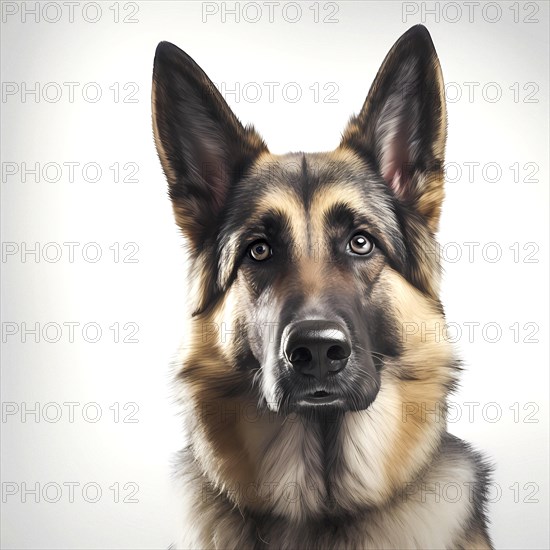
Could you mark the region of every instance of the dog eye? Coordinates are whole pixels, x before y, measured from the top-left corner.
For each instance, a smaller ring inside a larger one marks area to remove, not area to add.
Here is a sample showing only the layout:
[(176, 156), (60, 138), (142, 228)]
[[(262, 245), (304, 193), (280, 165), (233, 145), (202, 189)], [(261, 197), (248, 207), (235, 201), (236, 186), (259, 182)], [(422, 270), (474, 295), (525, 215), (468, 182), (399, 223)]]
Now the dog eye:
[(249, 249), (249, 253), (250, 257), (256, 261), (263, 261), (269, 258), (272, 254), (272, 250), (270, 246), (267, 242), (263, 241), (257, 241), (251, 245)]
[(358, 233), (353, 236), (349, 242), (349, 248), (352, 253), (360, 255), (366, 255), (370, 253), (374, 248), (374, 244), (365, 233)]

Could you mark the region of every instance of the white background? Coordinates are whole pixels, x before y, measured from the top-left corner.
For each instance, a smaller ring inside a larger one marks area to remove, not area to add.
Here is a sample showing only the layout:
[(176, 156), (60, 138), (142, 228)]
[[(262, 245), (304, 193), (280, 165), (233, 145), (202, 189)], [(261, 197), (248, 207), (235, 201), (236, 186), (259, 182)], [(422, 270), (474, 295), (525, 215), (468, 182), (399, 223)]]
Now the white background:
[[(548, 76), (548, 3), (494, 3), (485, 9), (450, 3), (341, 2), (317, 4), (320, 21), (316, 23), (313, 3), (301, 3), (301, 17), (289, 2), (274, 6), (272, 22), (267, 4), (240, 2), (240, 21), (217, 4), (194, 2), (100, 2), (101, 15), (94, 6), (76, 5), (73, 15), (62, 2), (41, 3), (39, 15), (25, 14), (35, 3), (2, 2), (2, 238), (5, 252), (18, 251), (2, 258), (2, 399), (5, 415), (2, 421), (2, 548), (162, 548), (172, 541), (178, 522), (169, 461), (182, 442), (177, 414), (170, 404), (169, 363), (185, 331), (184, 254), (166, 193), (166, 186), (153, 145), (150, 115), (151, 71), (155, 47), (160, 40), (170, 40), (189, 53), (219, 86), (240, 91), (225, 96), (243, 122), (253, 122), (274, 152), (327, 150), (336, 146), (349, 116), (360, 108), (378, 68), (389, 48), (413, 23), (426, 23), (441, 60), (449, 98), (448, 181), (440, 235), (447, 256), (442, 296), (448, 320), (461, 326), (462, 335), (457, 344), (465, 363), (461, 389), (453, 396), (455, 419), (449, 430), (483, 450), (497, 463), (490, 505), (491, 533), (497, 548), (548, 548)], [(72, 343), (66, 327), (56, 344), (56, 324), (37, 342), (31, 333), (22, 342), (22, 325), (78, 323)], [(24, 166), (78, 162), (72, 183), (66, 166), (57, 182), (55, 166), (48, 165), (45, 174), (21, 176)], [(115, 343), (112, 325), (130, 323), (138, 325), (137, 343)], [(137, 163), (136, 183), (114, 182), (113, 163), (119, 163), (123, 178), (125, 163)], [(98, 323), (103, 335), (97, 343), (86, 342), (81, 333), (84, 323)], [(37, 244), (55, 260), (57, 243), (63, 253), (56, 262), (20, 252)], [(136, 503), (115, 502), (114, 483), (120, 484), (120, 502), (137, 486)], [(81, 490), (89, 482), (88, 501), (98, 485), (103, 492), (97, 503), (87, 502)], [(98, 163), (103, 175), (95, 184), (93, 166), (82, 172), (85, 163)], [(297, 82), (303, 97), (294, 103), (292, 90), (284, 84)], [(136, 264), (122, 261), (135, 247), (125, 243), (137, 243)], [(96, 244), (83, 251), (85, 243), (99, 243), (102, 258), (93, 264)], [(77, 402), (73, 423), (64, 402)], [(270, 102), (266, 82), (279, 83)], [(71, 500), (66, 482), (80, 482)], [(20, 414), (39, 403), (39, 416)], [(137, 403), (136, 423), (122, 422), (135, 408)], [(70, 262), (68, 242), (76, 242), (74, 262)], [(119, 262), (114, 261), (114, 243), (120, 243)], [(470, 259), (466, 242), (478, 243)], [(39, 483), (40, 494), (22, 493)], [(75, 82), (75, 98), (69, 98), (69, 82)], [(466, 323), (478, 323), (470, 339)], [(470, 182), (467, 163), (477, 163)], [(314, 101), (314, 83), (319, 83), (320, 99)], [(518, 182), (514, 182), (513, 164), (519, 163)], [(99, 407), (103, 416), (96, 422), (90, 421)], [(39, 95), (21, 93), (38, 85)], [(322, 101), (337, 86), (332, 102)], [(501, 338), (493, 343), (496, 327), (500, 327)], [(118, 423), (114, 417), (117, 402), (121, 411)], [(516, 343), (512, 325), (519, 322)], [(102, 98), (92, 103), (99, 86)], [(501, 260), (490, 261), (500, 248)], [(495, 182), (495, 166), (503, 173)], [(56, 420), (56, 403), (63, 414)]]

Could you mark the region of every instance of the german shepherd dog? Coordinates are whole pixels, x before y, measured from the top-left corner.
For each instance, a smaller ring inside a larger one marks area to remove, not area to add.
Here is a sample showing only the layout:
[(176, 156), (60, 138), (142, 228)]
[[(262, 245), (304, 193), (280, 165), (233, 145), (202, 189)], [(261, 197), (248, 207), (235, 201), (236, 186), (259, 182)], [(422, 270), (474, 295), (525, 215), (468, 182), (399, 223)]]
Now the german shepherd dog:
[(243, 127), (205, 73), (186, 53), (170, 43), (160, 42), (155, 55), (152, 97), (154, 136), (177, 222), (187, 242), (189, 257), (190, 333), (176, 364), (177, 398), (184, 405), (188, 444), (177, 459), (178, 482), (183, 485), (183, 533), (176, 548), (261, 549), (409, 549), (492, 548), (487, 528), (486, 503), (491, 467), (478, 452), (446, 431), (445, 402), (456, 385), (460, 365), (444, 332), (445, 322), (439, 295), (440, 268), (435, 239), (443, 197), (443, 167), (446, 136), (446, 110), (441, 69), (428, 29), (416, 25), (402, 36), (387, 55), (359, 114), (349, 121), (338, 148), (328, 153), (272, 154), (252, 126)]

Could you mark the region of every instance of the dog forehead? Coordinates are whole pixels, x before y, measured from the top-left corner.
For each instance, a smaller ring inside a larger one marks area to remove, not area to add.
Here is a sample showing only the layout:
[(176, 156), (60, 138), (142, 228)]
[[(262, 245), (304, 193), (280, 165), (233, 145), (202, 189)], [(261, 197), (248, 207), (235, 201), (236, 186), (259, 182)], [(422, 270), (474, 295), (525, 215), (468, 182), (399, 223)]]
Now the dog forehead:
[(291, 153), (283, 155), (263, 154), (256, 162), (245, 179), (236, 186), (234, 210), (238, 207), (241, 215), (256, 216), (266, 213), (283, 214), (292, 220), (296, 216), (322, 216), (327, 209), (336, 203), (353, 204), (358, 208), (368, 205), (378, 193), (376, 187), (369, 183), (372, 175), (366, 165), (353, 153), (342, 149), (327, 153)]

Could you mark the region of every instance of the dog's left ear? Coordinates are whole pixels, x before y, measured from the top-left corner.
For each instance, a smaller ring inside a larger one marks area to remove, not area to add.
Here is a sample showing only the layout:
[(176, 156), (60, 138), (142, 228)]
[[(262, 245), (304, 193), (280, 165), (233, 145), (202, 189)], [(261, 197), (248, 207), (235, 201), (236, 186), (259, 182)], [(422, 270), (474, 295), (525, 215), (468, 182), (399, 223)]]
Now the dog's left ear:
[(446, 113), (443, 80), (438, 58), (429, 33), (423, 25), (417, 25), (408, 30), (395, 44), (386, 57), (377, 75), (359, 115), (351, 119), (343, 135), (341, 146), (356, 150), (375, 166), (397, 199), (423, 216), (432, 232), (437, 230), (443, 194), (443, 168), (446, 133)]

